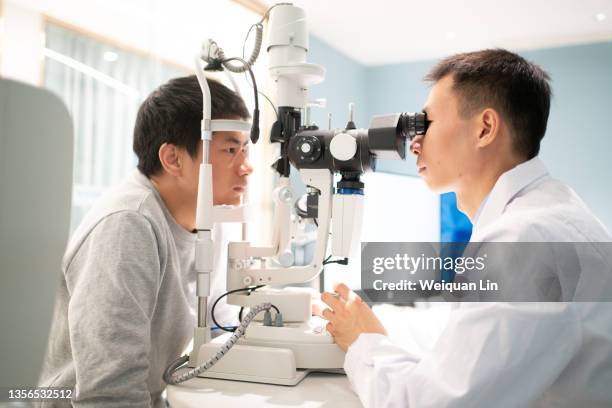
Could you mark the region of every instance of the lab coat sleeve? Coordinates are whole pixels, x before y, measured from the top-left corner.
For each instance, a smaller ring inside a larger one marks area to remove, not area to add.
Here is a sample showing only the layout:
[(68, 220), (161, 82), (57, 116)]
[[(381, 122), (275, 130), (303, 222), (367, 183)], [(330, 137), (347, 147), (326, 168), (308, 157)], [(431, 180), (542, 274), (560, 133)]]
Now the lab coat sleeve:
[(74, 407), (149, 407), (151, 403), (147, 382), (149, 367), (150, 339), (153, 334), (150, 329), (150, 320), (154, 310), (160, 281), (160, 260), (155, 232), (149, 221), (140, 214), (126, 211), (108, 216), (95, 227), (83, 244), (66, 272), (70, 298), (68, 310), (69, 331), (76, 376), (75, 394), (72, 402)]
[(581, 326), (572, 305), (560, 303), (505, 304), (501, 303), (475, 303), (463, 305), (451, 313), (448, 324), (431, 351), (421, 355), (394, 344), (385, 336), (377, 334), (363, 334), (350, 346), (346, 355), (344, 367), (351, 384), (365, 407), (526, 407), (545, 390), (559, 375), (578, 348), (581, 340)]

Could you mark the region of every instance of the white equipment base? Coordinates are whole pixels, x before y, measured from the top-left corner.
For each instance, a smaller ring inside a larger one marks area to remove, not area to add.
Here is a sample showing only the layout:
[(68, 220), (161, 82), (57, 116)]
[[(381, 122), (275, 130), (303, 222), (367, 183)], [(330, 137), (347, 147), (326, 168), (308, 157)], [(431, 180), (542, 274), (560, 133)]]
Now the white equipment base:
[[(308, 322), (296, 324), (288, 324), (283, 327), (264, 326), (260, 323), (252, 322), (246, 333), (231, 350), (227, 353), (210, 369), (200, 374), (201, 377), (284, 385), (297, 385), (310, 371), (332, 370), (337, 371), (343, 367), (345, 353), (335, 344), (330, 334), (324, 330), (324, 320), (314, 317)], [(233, 333), (226, 333), (199, 347), (196, 362), (198, 366), (213, 357)]]

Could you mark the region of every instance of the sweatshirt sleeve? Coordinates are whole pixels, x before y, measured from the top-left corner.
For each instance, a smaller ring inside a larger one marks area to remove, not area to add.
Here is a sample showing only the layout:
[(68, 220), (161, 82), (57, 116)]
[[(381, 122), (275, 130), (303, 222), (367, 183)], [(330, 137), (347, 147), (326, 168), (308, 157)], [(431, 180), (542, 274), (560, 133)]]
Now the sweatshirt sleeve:
[(148, 377), (151, 330), (151, 321), (160, 284), (160, 257), (157, 239), (151, 223), (140, 213), (124, 211), (105, 217), (92, 231), (82, 244), (66, 270), (66, 279), (70, 296), (68, 311), (69, 333), (76, 375), (76, 384), (73, 405), (77, 407), (149, 407), (151, 402), (147, 382)]

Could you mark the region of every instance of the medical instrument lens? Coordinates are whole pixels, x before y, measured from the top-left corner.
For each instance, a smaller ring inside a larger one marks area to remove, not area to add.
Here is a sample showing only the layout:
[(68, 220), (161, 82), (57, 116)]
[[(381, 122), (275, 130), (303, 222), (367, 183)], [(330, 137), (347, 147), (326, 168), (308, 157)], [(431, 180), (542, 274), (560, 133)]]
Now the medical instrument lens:
[(429, 124), (426, 113), (423, 112), (419, 113), (406, 112), (401, 114), (397, 127), (397, 132), (402, 136), (411, 140), (418, 135), (424, 135), (426, 132)]

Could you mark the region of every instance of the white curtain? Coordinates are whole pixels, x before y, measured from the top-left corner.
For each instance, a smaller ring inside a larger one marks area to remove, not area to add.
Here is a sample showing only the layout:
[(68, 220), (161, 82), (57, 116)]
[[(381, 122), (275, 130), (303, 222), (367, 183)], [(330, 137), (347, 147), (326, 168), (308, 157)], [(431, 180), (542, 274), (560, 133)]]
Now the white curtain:
[(102, 42), (50, 23), (46, 26), (46, 40), (44, 78), (45, 86), (59, 95), (69, 109), (73, 119), (75, 147), (71, 231), (73, 231), (93, 202), (105, 189), (121, 180), (135, 167), (136, 159), (132, 149), (133, 126), (139, 105), (153, 89), (171, 78), (190, 74), (188, 70)]

